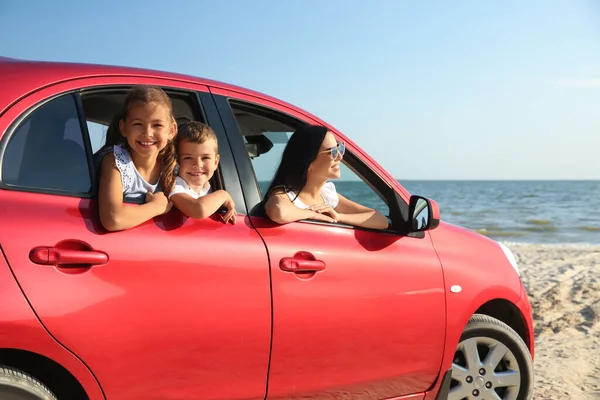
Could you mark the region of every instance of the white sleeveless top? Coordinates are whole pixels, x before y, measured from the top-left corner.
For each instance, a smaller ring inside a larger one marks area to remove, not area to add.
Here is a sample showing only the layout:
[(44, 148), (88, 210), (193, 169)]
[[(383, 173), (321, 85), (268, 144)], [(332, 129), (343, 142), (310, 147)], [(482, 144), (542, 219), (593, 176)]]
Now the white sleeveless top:
[(211, 192), (211, 184), (207, 181), (202, 189), (200, 193), (195, 192), (187, 183), (184, 179), (177, 175), (175, 186), (173, 190), (169, 195), (169, 199), (175, 194), (182, 193), (186, 194), (196, 199), (202, 197)]
[[(339, 197), (336, 191), (335, 186), (333, 182), (326, 182), (321, 190), (320, 194), (323, 199), (324, 203), (329, 205), (335, 209), (339, 202)], [(286, 191), (287, 195), (296, 207), (303, 209), (307, 209), (310, 207), (305, 204), (298, 198), (296, 193), (292, 191)]]
[(147, 192), (153, 193), (157, 190), (158, 184), (149, 184), (139, 173), (134, 165), (130, 152), (122, 145), (115, 145), (113, 148), (116, 166), (120, 173), (123, 190), (123, 195), (127, 197), (141, 197), (145, 196)]

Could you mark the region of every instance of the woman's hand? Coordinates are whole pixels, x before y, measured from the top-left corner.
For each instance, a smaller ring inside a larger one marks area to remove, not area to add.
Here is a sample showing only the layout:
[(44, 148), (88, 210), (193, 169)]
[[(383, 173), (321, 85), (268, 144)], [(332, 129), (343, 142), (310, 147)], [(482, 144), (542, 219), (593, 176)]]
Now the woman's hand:
[(308, 208), (313, 211), (314, 211), (319, 214), (324, 215), (325, 215), (331, 218), (333, 223), (338, 222), (340, 217), (340, 215), (329, 205), (325, 203), (314, 205)]
[[(334, 223), (337, 221), (328, 214), (316, 211), (311, 208), (305, 209), (296, 207), (290, 200), (290, 199), (285, 192), (272, 193), (265, 206), (265, 211), (268, 217), (273, 221), (279, 224), (285, 224), (308, 219), (318, 221), (330, 223)], [(320, 206), (315, 206), (314, 208), (319, 209), (323, 208), (321, 204)]]
[(166, 213), (170, 211), (174, 203), (170, 202), (163, 192), (159, 192), (155, 193), (147, 192), (146, 197), (146, 203), (149, 203), (153, 205), (157, 211), (157, 215), (161, 215)]
[(338, 222), (326, 214), (322, 214), (315, 211), (309, 210), (302, 210), (310, 212), (310, 215), (306, 218), (309, 219), (324, 222), (330, 223), (334, 223)]

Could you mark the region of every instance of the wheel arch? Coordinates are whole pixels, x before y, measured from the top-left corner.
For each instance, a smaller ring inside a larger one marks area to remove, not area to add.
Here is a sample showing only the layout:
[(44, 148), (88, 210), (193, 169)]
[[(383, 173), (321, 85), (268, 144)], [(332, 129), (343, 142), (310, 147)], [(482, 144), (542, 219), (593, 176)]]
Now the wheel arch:
[(475, 312), (475, 314), (483, 314), (499, 320), (512, 328), (522, 339), (528, 348), (531, 349), (531, 341), (534, 340), (530, 336), (524, 316), (519, 308), (514, 304), (508, 300), (499, 298), (488, 301), (479, 307)]
[(11, 367), (22, 371), (30, 375), (40, 381), (50, 389), (58, 399), (86, 400), (90, 400), (79, 381), (64, 367), (56, 362), (42, 355), (32, 352), (18, 349), (0, 348), (0, 365)]

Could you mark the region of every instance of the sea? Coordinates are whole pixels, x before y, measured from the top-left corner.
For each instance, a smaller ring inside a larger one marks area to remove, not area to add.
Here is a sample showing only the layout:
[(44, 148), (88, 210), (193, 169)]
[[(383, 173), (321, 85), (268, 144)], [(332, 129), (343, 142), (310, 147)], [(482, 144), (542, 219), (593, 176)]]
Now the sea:
[[(600, 181), (439, 181), (399, 180), (400, 184), (412, 194), (422, 195), (435, 200), (440, 208), (442, 221), (462, 226), (498, 241), (513, 243), (572, 244), (600, 244)], [(336, 181), (335, 185), (338, 192), (349, 198), (366, 206), (382, 210), (383, 204), (376, 194), (362, 181)]]

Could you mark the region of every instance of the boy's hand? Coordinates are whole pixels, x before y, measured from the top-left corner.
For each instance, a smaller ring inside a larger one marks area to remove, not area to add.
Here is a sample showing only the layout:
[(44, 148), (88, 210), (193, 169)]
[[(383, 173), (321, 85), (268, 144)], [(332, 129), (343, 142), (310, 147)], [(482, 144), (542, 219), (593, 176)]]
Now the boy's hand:
[(228, 196), (228, 200), (224, 202), (222, 206), (228, 211), (224, 214), (221, 214), (221, 217), (225, 223), (230, 222), (228, 223), (235, 224), (236, 220), (236, 215), (235, 205), (233, 201), (229, 195)]
[(163, 192), (159, 192), (155, 193), (147, 192), (146, 197), (146, 203), (152, 204), (157, 210), (157, 215), (161, 215), (166, 213), (170, 211), (174, 203), (170, 202)]

